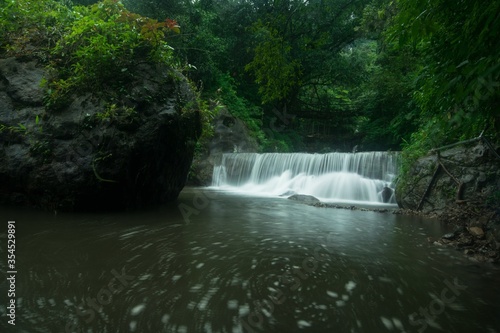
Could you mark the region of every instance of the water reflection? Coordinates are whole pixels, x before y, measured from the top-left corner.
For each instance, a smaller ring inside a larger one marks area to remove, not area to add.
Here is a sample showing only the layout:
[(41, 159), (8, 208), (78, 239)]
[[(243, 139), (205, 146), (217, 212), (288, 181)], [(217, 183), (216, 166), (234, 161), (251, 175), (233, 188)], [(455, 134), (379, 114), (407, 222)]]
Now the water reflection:
[[(283, 199), (244, 197), (222, 192), (202, 192), (198, 189), (185, 189), (177, 203), (147, 212), (112, 214), (49, 214), (24, 210), (2, 210), (0, 218), (18, 220), (18, 304), (16, 326), (18, 332), (313, 332), (499, 332), (500, 288), (498, 270), (469, 262), (456, 251), (429, 245), (426, 237), (437, 237), (446, 231), (435, 221), (383, 213), (316, 208)], [(6, 325), (5, 308), (2, 303), (0, 325)], [(6, 248), (2, 237), (1, 256), (6, 257)]]

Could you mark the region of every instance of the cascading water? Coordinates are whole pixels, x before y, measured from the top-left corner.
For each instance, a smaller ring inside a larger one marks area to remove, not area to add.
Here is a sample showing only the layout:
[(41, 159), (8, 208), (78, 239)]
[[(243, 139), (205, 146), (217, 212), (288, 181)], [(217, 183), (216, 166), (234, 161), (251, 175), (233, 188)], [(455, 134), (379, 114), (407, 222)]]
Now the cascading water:
[(398, 154), (385, 152), (365, 152), (361, 153), (339, 153), (317, 154), (293, 153), (268, 153), (264, 154), (248, 153), (223, 154), (222, 163), (214, 168), (212, 185), (216, 187), (270, 195), (280, 195), (297, 193), (311, 195), (325, 201), (350, 202), (395, 203), (393, 187), (393, 181), (397, 172), (397, 166)]

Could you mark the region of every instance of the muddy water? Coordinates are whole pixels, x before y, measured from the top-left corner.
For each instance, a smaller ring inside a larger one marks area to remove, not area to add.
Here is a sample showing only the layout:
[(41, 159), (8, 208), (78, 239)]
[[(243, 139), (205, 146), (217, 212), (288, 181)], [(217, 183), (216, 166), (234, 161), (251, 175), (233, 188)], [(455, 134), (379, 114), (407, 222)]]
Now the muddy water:
[(459, 252), (430, 245), (426, 238), (438, 237), (447, 231), (436, 221), (384, 213), (317, 208), (278, 198), (261, 198), (203, 189), (185, 189), (177, 202), (148, 212), (111, 214), (52, 214), (22, 209), (0, 208), (1, 271), (6, 272), (6, 240), (7, 220), (16, 220), (16, 326), (8, 325), (6, 316), (7, 282), (0, 283), (0, 332), (263, 332), (312, 332), (317, 333), (352, 332), (500, 332), (500, 273), (497, 268), (468, 261)]

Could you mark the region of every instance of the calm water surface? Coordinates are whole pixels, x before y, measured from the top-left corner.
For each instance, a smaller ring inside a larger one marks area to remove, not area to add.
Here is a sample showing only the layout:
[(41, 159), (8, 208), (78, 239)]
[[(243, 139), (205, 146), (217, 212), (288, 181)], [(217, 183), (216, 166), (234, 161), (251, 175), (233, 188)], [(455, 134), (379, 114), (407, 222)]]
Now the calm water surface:
[(51, 214), (23, 209), (0, 208), (1, 271), (6, 272), (6, 240), (7, 220), (16, 220), (17, 297), (16, 326), (8, 325), (6, 315), (7, 285), (4, 279), (0, 286), (0, 332), (164, 332), (168, 333), (233, 332), (312, 332), (316, 333), (355, 332), (500, 332), (500, 274), (498, 268), (469, 261), (458, 252), (428, 244), (427, 237), (438, 237), (447, 231), (436, 221), (384, 213), (317, 208), (284, 199), (253, 197), (204, 189), (185, 189), (177, 202), (152, 211), (114, 214)]

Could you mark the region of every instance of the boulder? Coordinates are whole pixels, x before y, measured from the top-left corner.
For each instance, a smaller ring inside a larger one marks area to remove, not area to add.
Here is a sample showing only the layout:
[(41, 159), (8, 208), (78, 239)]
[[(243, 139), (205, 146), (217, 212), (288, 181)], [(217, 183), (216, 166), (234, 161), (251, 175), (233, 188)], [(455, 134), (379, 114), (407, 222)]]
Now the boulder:
[(39, 66), (35, 61), (23, 61), (14, 58), (0, 59), (0, 204), (32, 205), (52, 210), (70, 210), (85, 211), (127, 209), (159, 204), (176, 199), (185, 184), (191, 163), (196, 142), (201, 132), (201, 122), (196, 96), (186, 78), (171, 68), (143, 64), (138, 67), (128, 93), (118, 106), (104, 102), (99, 94), (84, 93), (72, 95), (69, 103), (56, 111), (46, 109), (43, 102), (44, 90), (40, 83), (47, 74), (43, 66)]
[(308, 204), (313, 204), (320, 203), (321, 201), (315, 197), (310, 195), (299, 194), (295, 194), (287, 198), (291, 200), (297, 201)]
[(388, 186), (384, 186), (384, 187), (381, 192), (382, 199), (384, 203), (388, 203), (390, 202), (393, 195), (393, 189), (389, 188)]

